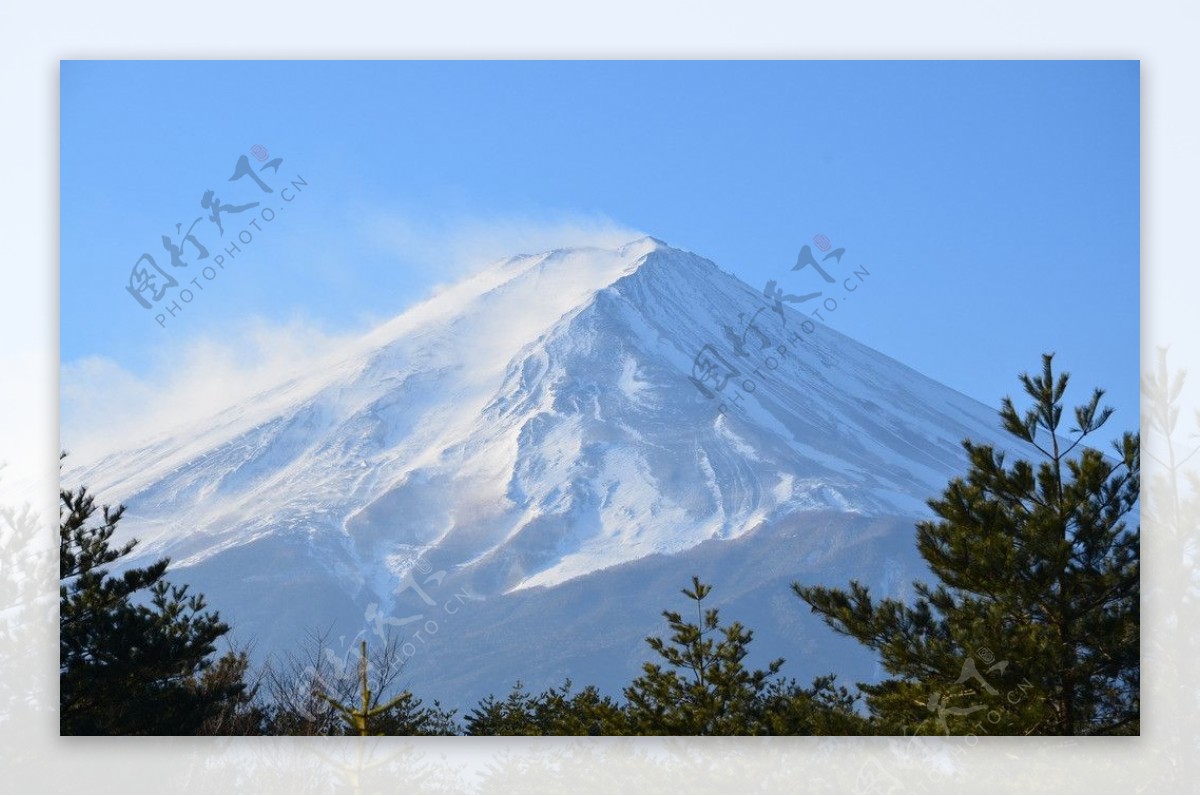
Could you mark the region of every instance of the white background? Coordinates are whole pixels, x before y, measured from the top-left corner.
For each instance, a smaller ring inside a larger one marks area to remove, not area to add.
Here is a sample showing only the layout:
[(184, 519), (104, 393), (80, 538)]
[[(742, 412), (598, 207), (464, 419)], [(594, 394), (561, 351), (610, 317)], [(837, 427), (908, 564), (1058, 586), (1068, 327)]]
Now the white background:
[[(854, 2), (792, 3), (634, 2), (380, 3), (246, 2), (4, 3), (0, 11), (0, 341), (0, 506), (30, 509), (38, 530), (25, 538), (0, 526), (0, 703), (0, 788), (16, 792), (431, 791), (487, 789), (492, 791), (1065, 792), (1196, 791), (1200, 786), (1200, 687), (1192, 654), (1200, 634), (1194, 573), (1200, 515), (1193, 502), (1166, 514), (1151, 491), (1143, 499), (1143, 736), (1132, 739), (957, 738), (951, 739), (512, 739), (60, 739), (57, 734), (55, 576), (52, 557), (58, 441), (58, 60), (98, 58), (1055, 58), (1140, 59), (1142, 66), (1142, 370), (1153, 370), (1159, 348), (1169, 346), (1168, 371), (1197, 370), (1196, 255), (1200, 74), (1200, 4), (1179, 2)], [(1166, 449), (1143, 420), (1146, 481), (1167, 479), (1187, 496), (1188, 477), (1200, 473), (1200, 455), (1173, 474), (1149, 457)], [(1177, 457), (1194, 450), (1199, 388), (1189, 383), (1177, 400), (1181, 418), (1173, 438)]]

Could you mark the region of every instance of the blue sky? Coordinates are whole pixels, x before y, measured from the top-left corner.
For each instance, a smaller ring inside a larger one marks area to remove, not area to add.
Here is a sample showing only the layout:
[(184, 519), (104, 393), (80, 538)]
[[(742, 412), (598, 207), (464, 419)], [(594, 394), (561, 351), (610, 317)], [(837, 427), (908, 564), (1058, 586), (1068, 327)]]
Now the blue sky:
[[(818, 288), (790, 270), (800, 248), (820, 232), (846, 251), (844, 267), (866, 265), (872, 277), (827, 319), (831, 326), (987, 404), (1018, 391), (1017, 372), (1037, 369), (1042, 351), (1056, 351), (1082, 398), (1101, 385), (1118, 411), (1109, 436), (1137, 426), (1139, 359), (1139, 66), (1137, 62), (800, 62), (63, 62), (61, 66), (61, 347), (64, 433), (120, 412), (145, 419), (148, 403), (178, 400), (163, 384), (201, 400), (219, 400), (194, 385), (214, 385), (232, 357), (243, 374), (255, 368), (254, 358), (360, 331), (397, 313), (480, 262), (519, 252), (647, 234), (704, 255), (757, 288), (774, 278), (796, 293)], [(210, 188), (225, 205), (261, 201), (260, 207), (224, 215), (225, 239), (206, 218), (193, 229), (213, 258), (263, 205), (280, 209), (201, 291), (163, 326), (125, 290), (133, 264), (146, 251), (168, 272), (198, 277), (202, 261), (173, 270), (159, 239), (207, 214), (199, 202)], [(242, 155), (257, 170), (256, 143), (283, 162), (260, 175), (274, 190), (269, 197), (247, 178), (227, 181)]]

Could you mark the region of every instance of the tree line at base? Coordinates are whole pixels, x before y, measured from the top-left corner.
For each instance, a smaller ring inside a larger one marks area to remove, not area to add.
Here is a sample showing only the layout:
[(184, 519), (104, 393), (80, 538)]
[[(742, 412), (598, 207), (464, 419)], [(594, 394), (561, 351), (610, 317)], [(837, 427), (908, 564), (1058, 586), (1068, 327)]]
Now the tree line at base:
[(1053, 372), (1052, 355), (1045, 355), (1040, 374), (1019, 377), (1031, 404), (1023, 413), (1006, 397), (999, 412), (1003, 427), (1039, 454), (1035, 461), (1012, 460), (990, 446), (963, 442), (971, 468), (929, 504), (936, 518), (916, 524), (917, 547), (938, 582), (914, 584), (915, 602), (873, 598), (866, 586), (852, 581), (846, 589), (793, 583), (794, 593), (836, 632), (854, 638), (877, 654), (888, 678), (850, 690), (831, 674), (805, 685), (781, 676), (782, 658), (753, 671), (744, 665), (754, 633), (735, 621), (725, 625), (708, 601), (712, 587), (696, 578), (683, 591), (690, 611), (663, 611), (672, 634), (646, 639), (654, 659), (614, 698), (589, 685), (577, 690), (570, 681), (534, 694), (517, 683), (505, 697), (488, 696), (463, 714), (395, 688), (402, 661), (393, 642), (371, 652), (363, 642), (356, 668), (332, 666), (319, 636), (302, 652), (253, 672), (245, 650), (217, 655), (217, 644), (231, 630), (200, 596), (165, 581), (168, 559), (113, 575), (108, 568), (135, 548), (136, 540), (115, 548), (110, 542), (125, 507), (98, 509), (85, 488), (60, 490), (60, 729), (63, 735), (383, 735), (814, 735), (915, 734), (1057, 735), (1138, 734), (1140, 717), (1139, 530), (1124, 521), (1137, 507), (1140, 479), (1139, 436), (1127, 431), (1107, 455), (1083, 442), (1110, 419), (1099, 389), (1074, 412), (1071, 430), (1060, 432), (1068, 375)]

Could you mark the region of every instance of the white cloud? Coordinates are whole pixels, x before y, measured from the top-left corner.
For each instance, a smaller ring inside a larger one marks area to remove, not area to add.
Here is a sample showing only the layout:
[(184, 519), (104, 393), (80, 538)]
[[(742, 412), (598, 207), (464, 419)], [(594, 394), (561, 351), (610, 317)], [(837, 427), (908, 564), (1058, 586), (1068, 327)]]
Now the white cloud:
[(64, 364), (61, 373), (61, 445), (70, 452), (72, 465), (82, 465), (105, 453), (142, 442), (163, 432), (199, 421), (228, 406), (244, 401), (289, 377), (318, 367), (347, 348), (359, 335), (353, 332), (330, 333), (309, 322), (296, 320), (276, 325), (261, 319), (251, 319), (224, 330), (220, 336), (186, 341), (174, 340), (143, 375), (135, 374), (110, 358), (94, 356)]
[(401, 211), (380, 211), (365, 216), (360, 231), (367, 240), (396, 256), (407, 266), (457, 278), (494, 262), (519, 254), (528, 254), (568, 247), (586, 247), (615, 248), (645, 235), (602, 214), (554, 213), (547, 217), (534, 218), (530, 216), (464, 217), (414, 220), (414, 216)]

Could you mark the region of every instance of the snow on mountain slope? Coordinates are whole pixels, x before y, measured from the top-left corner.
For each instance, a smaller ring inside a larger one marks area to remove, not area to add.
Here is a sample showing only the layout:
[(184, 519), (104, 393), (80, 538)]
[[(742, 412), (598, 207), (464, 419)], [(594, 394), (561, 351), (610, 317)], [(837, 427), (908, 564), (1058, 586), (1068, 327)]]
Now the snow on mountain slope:
[[(328, 586), (359, 605), (374, 602), (387, 611), (418, 556), (434, 556), (477, 594), (495, 595), (555, 584), (654, 554), (684, 552), (707, 540), (733, 540), (803, 511), (916, 518), (964, 464), (960, 443), (965, 437), (1012, 447), (999, 430), (994, 411), (822, 325), (804, 334), (796, 312), (757, 314), (771, 344), (734, 347), (727, 338), (766, 305), (761, 294), (704, 259), (647, 237), (615, 250), (575, 249), (511, 258), (462, 281), (371, 332), (320, 372), (301, 374), (243, 405), (217, 411), (209, 424), (168, 434), (64, 474), (67, 483), (85, 483), (106, 500), (128, 505), (122, 532), (141, 538), (140, 557), (171, 555), (177, 567), (198, 566), (258, 541), (322, 552), (311, 561)], [(710, 344), (746, 374), (758, 367), (754, 391), (722, 414), (689, 380), (697, 353)], [(302, 601), (305, 595), (283, 580), (272, 585)]]
[[(217, 411), (211, 422), (165, 434), (133, 450), (122, 451), (69, 471), (65, 477), (90, 484), (99, 494), (129, 504), (128, 525), (137, 525), (145, 554), (159, 548), (211, 550), (215, 537), (233, 536), (234, 545), (259, 531), (327, 520), (336, 503), (370, 491), (422, 456), (437, 451), (439, 438), (450, 437), (486, 401), (509, 357), (580, 301), (629, 270), (642, 252), (655, 244), (638, 241), (617, 251), (575, 250), (512, 258), (455, 285), (363, 337), (354, 348), (319, 372), (303, 373), (244, 404)], [(188, 544), (173, 528), (206, 537), (202, 544)]]

